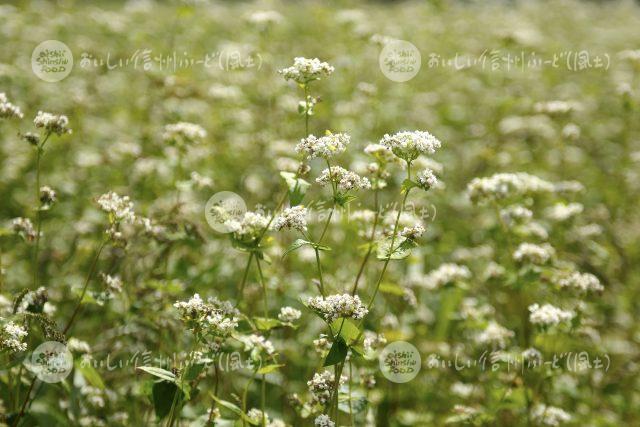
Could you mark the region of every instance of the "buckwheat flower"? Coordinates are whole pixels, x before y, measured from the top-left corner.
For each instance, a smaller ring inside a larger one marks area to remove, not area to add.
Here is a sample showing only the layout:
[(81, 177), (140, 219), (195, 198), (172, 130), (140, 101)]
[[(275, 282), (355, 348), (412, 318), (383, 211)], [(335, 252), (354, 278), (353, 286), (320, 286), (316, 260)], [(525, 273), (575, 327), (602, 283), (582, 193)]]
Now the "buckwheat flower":
[(522, 356), (523, 360), (529, 363), (534, 364), (538, 364), (542, 362), (542, 354), (536, 349), (532, 347), (527, 349), (522, 352)]
[(474, 384), (468, 384), (460, 382), (455, 382), (450, 389), (451, 393), (460, 397), (464, 398), (468, 398), (473, 392), (474, 388)]
[(265, 413), (261, 410), (256, 408), (252, 408), (247, 412), (247, 416), (252, 420), (262, 425), (262, 424), (264, 420), (265, 425), (268, 427), (270, 422), (268, 414)]
[(406, 227), (400, 232), (400, 236), (404, 237), (410, 240), (415, 240), (422, 235), (426, 231), (424, 226), (420, 224), (417, 224), (412, 227)]
[(11, 103), (3, 92), (0, 92), (0, 118), (7, 119), (17, 118), (19, 119), (23, 118), (23, 114), (20, 108)]
[(562, 132), (562, 136), (567, 139), (572, 140), (576, 140), (580, 137), (581, 133), (581, 130), (579, 126), (573, 123), (569, 123), (563, 127)]
[(307, 214), (307, 209), (299, 205), (285, 209), (274, 221), (273, 225), (274, 229), (279, 231), (284, 228), (297, 230), (303, 232), (307, 231), (307, 222), (306, 218)]
[(368, 309), (363, 304), (358, 295), (354, 296), (345, 293), (341, 295), (339, 294), (331, 295), (325, 298), (321, 296), (309, 298), (306, 303), (310, 308), (318, 312), (326, 321), (330, 323), (335, 320), (342, 317), (358, 320), (362, 319), (368, 313)]
[(70, 337), (67, 343), (67, 347), (71, 352), (78, 353), (82, 353), (87, 354), (91, 352), (90, 345), (86, 342), (78, 339), (74, 337)]
[(578, 203), (572, 203), (566, 204), (562, 203), (558, 203), (553, 206), (549, 208), (545, 211), (545, 216), (553, 221), (560, 222), (565, 221), (582, 213), (584, 208), (582, 204)]
[(432, 188), (436, 185), (438, 181), (434, 173), (431, 169), (425, 169), (425, 170), (417, 174), (417, 181), (420, 187), (426, 191)]
[(421, 286), (431, 290), (437, 289), (443, 286), (471, 278), (471, 272), (467, 267), (452, 263), (444, 263), (424, 277), (422, 281), (418, 283)]
[(34, 228), (32, 222), (28, 218), (18, 217), (12, 220), (12, 227), (13, 231), (19, 234), (26, 240), (30, 242), (35, 240), (37, 233)]
[(242, 337), (241, 339), (245, 346), (245, 351), (249, 351), (264, 352), (269, 355), (275, 353), (275, 349), (272, 343), (264, 337), (256, 334), (252, 334), (247, 336)]
[(178, 309), (181, 313), (182, 319), (193, 320), (198, 320), (208, 314), (209, 308), (202, 299), (198, 293), (196, 293), (189, 300), (185, 301), (179, 301), (174, 304), (174, 307)]
[(520, 223), (529, 221), (533, 216), (533, 212), (525, 207), (521, 205), (510, 205), (503, 209), (501, 209), (499, 213), (502, 220), (508, 225), (515, 223)]
[(520, 236), (528, 238), (533, 237), (542, 240), (546, 240), (549, 236), (548, 232), (544, 226), (541, 223), (534, 221), (521, 225), (519, 225), (514, 228), (514, 232)]
[(107, 289), (111, 293), (121, 293), (123, 284), (119, 276), (113, 276), (106, 274), (102, 273), (101, 276), (104, 283)]
[(104, 211), (110, 214), (115, 222), (133, 223), (135, 219), (135, 214), (133, 209), (134, 205), (133, 204), (128, 196), (120, 196), (116, 193), (111, 191), (100, 196), (97, 200), (99, 207)]
[(50, 206), (56, 202), (57, 198), (55, 191), (48, 186), (44, 186), (40, 187), (40, 201), (43, 205), (48, 206)]
[(278, 315), (278, 319), (284, 322), (289, 322), (289, 323), (293, 322), (297, 320), (301, 317), (301, 311), (288, 306), (286, 307), (282, 307), (279, 314)]
[(441, 142), (431, 134), (425, 131), (403, 131), (393, 135), (385, 134), (379, 143), (388, 148), (398, 157), (408, 162), (415, 160), (421, 154), (434, 154), (437, 149), (441, 147)]
[(534, 421), (544, 426), (554, 427), (559, 426), (564, 423), (570, 422), (572, 418), (570, 414), (559, 408), (542, 404), (537, 404), (532, 410), (532, 417)]
[(45, 305), (48, 300), (48, 295), (47, 291), (45, 287), (40, 287), (34, 291), (30, 291), (25, 294), (16, 308), (16, 313), (42, 313)]
[(233, 231), (234, 237), (238, 240), (248, 243), (252, 242), (261, 236), (269, 223), (269, 219), (261, 214), (252, 212), (245, 212), (245, 213), (240, 221), (233, 220), (224, 222), (224, 225), (229, 227), (229, 229)]
[(561, 115), (569, 113), (579, 108), (579, 104), (575, 102), (570, 102), (558, 100), (543, 102), (539, 102), (534, 105), (534, 111), (537, 113), (543, 113), (549, 115)]
[(155, 224), (150, 218), (142, 217), (137, 217), (139, 223), (142, 227), (145, 233), (150, 236), (156, 239), (161, 240), (165, 239), (167, 231), (166, 227), (159, 225)]
[(316, 352), (322, 355), (326, 355), (329, 351), (331, 347), (331, 342), (327, 337), (326, 335), (322, 334), (321, 334), (319, 338), (312, 341)]
[[(313, 402), (319, 404), (323, 405), (327, 403), (331, 397), (331, 391), (335, 382), (335, 375), (331, 372), (326, 370), (320, 373), (315, 373), (313, 377), (307, 384)], [(339, 382), (340, 386), (346, 378), (341, 375)]]
[(279, 70), (279, 73), (287, 80), (293, 80), (299, 84), (303, 85), (315, 80), (319, 80), (332, 74), (336, 70), (332, 66), (325, 62), (322, 62), (317, 58), (310, 59), (302, 57), (295, 57), (293, 66)]
[(560, 323), (570, 321), (576, 315), (571, 311), (567, 311), (554, 306), (550, 304), (545, 304), (541, 306), (537, 304), (533, 304), (528, 307), (530, 314), (529, 319), (532, 324), (536, 324), (544, 326), (552, 326), (560, 324)]
[(295, 149), (297, 153), (304, 154), (307, 159), (318, 158), (330, 159), (335, 156), (345, 151), (347, 146), (350, 142), (350, 136), (345, 133), (329, 133), (326, 135), (318, 138), (312, 134), (305, 138), (300, 140)]
[(27, 330), (25, 328), (10, 321), (10, 322), (5, 323), (0, 331), (0, 349), (9, 351), (10, 352), (19, 352), (27, 350), (27, 345), (24, 341), (28, 334)]
[(366, 331), (364, 335), (363, 346), (366, 353), (374, 352), (380, 349), (387, 344), (387, 340), (383, 334), (379, 334), (370, 331)]
[(339, 191), (344, 192), (352, 190), (367, 189), (371, 188), (371, 183), (367, 178), (361, 177), (357, 174), (351, 171), (345, 169), (339, 166), (332, 166), (330, 170), (327, 168), (323, 170), (321, 174), (315, 181), (322, 186), (324, 186), (332, 182), (336, 183)]
[(525, 242), (526, 243), (521, 243), (513, 254), (514, 260), (522, 263), (527, 262), (536, 265), (541, 265), (545, 264), (554, 256), (555, 252), (554, 248), (548, 244), (539, 245)]
[(322, 415), (317, 416), (314, 421), (314, 426), (317, 427), (335, 427), (335, 423), (330, 419), (330, 417), (324, 414), (320, 414)]
[(368, 144), (364, 150), (365, 153), (370, 155), (377, 159), (380, 163), (385, 163), (389, 162), (393, 160), (393, 152), (387, 147), (381, 144)]
[(190, 180), (196, 187), (200, 189), (211, 188), (213, 185), (213, 180), (209, 177), (200, 175), (198, 172), (193, 171), (190, 175)]
[(552, 192), (556, 190), (555, 186), (549, 182), (535, 176), (524, 173), (500, 173), (489, 177), (481, 178), (475, 178), (467, 185), (467, 192), (472, 202), (479, 203), (489, 200), (498, 200), (510, 197), (529, 195)]
[(162, 137), (165, 142), (174, 143), (181, 145), (189, 143), (200, 143), (207, 135), (206, 130), (199, 125), (186, 122), (179, 122), (177, 123), (165, 125)]
[(491, 321), (481, 333), (477, 335), (475, 340), (478, 344), (495, 346), (500, 348), (504, 348), (509, 340), (515, 336), (514, 332), (502, 326), (495, 321)]
[(574, 272), (567, 276), (559, 278), (557, 281), (558, 285), (563, 288), (573, 288), (585, 292), (599, 292), (604, 290), (603, 286), (595, 275), (588, 273)]
[(44, 128), (48, 132), (55, 133), (59, 136), (66, 133), (72, 133), (72, 130), (68, 126), (69, 122), (67, 116), (61, 115), (56, 115), (49, 113), (38, 111), (37, 115), (34, 120), (34, 124), (36, 128)]

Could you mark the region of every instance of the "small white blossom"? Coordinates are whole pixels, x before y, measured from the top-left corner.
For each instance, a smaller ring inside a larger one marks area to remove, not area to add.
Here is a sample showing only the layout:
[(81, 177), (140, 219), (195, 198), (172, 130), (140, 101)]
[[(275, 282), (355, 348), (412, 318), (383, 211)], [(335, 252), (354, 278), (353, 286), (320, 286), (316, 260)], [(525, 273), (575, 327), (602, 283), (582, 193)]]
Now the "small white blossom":
[(573, 288), (585, 292), (591, 291), (596, 292), (604, 290), (603, 286), (595, 275), (588, 273), (573, 272), (569, 276), (558, 278), (558, 286), (565, 288)]
[(441, 142), (431, 134), (427, 131), (407, 131), (399, 132), (393, 135), (385, 134), (379, 143), (388, 148), (398, 157), (408, 162), (415, 160), (421, 154), (433, 154), (437, 149), (441, 147)]
[(417, 181), (421, 188), (425, 190), (428, 190), (432, 188), (436, 185), (438, 181), (434, 173), (431, 169), (425, 169), (425, 170), (417, 174)]
[(476, 336), (476, 343), (484, 345), (493, 345), (501, 348), (505, 347), (509, 339), (511, 339), (515, 334), (514, 332), (502, 326), (495, 321), (491, 321), (487, 326), (481, 333)]
[(554, 221), (558, 222), (565, 221), (569, 219), (582, 213), (584, 208), (582, 204), (578, 203), (574, 203), (566, 204), (562, 203), (558, 203), (553, 206), (547, 209), (545, 212), (546, 217)]
[(543, 426), (556, 427), (564, 423), (571, 421), (572, 418), (570, 414), (559, 408), (542, 404), (538, 404), (532, 411), (532, 419)]
[(500, 216), (504, 222), (508, 225), (515, 223), (527, 222), (532, 218), (533, 212), (525, 207), (521, 205), (510, 205), (505, 208), (500, 210)]
[[(335, 381), (335, 375), (331, 372), (326, 370), (320, 373), (315, 373), (312, 379), (306, 383), (312, 396), (312, 401), (323, 405), (327, 403), (331, 396), (331, 390), (333, 389)], [(339, 382), (341, 385), (344, 381), (345, 377), (341, 375)]]
[(119, 276), (113, 276), (106, 274), (102, 274), (102, 278), (109, 292), (114, 293), (120, 293), (122, 290), (122, 285), (123, 287), (122, 281)]
[(44, 128), (48, 132), (55, 133), (59, 136), (66, 133), (72, 133), (72, 130), (68, 126), (69, 122), (67, 117), (63, 115), (56, 115), (49, 113), (38, 111), (36, 118), (34, 120), (34, 124), (36, 128)]
[(25, 328), (12, 322), (5, 323), (0, 331), (0, 349), (6, 349), (12, 352), (16, 352), (25, 351), (27, 348), (27, 344), (23, 340), (27, 337), (28, 333)]
[(499, 173), (490, 177), (480, 178), (475, 178), (468, 184), (467, 189), (468, 194), (472, 202), (479, 203), (488, 200), (497, 200), (517, 196), (529, 195), (538, 193), (551, 192), (555, 191), (555, 186), (549, 182), (535, 176), (524, 173)]
[(425, 276), (419, 283), (420, 286), (433, 290), (452, 283), (465, 280), (471, 278), (471, 272), (467, 267), (452, 263), (445, 263)]
[(18, 217), (13, 219), (11, 224), (13, 231), (21, 235), (28, 241), (33, 241), (38, 236), (31, 221), (27, 218)]
[(286, 307), (282, 307), (279, 314), (278, 315), (278, 319), (284, 322), (292, 322), (298, 320), (301, 316), (301, 311), (288, 306)]
[(207, 135), (206, 130), (199, 125), (186, 122), (179, 122), (177, 123), (165, 125), (162, 137), (165, 142), (177, 143), (179, 145), (187, 143), (197, 143), (202, 141)]
[(322, 186), (326, 185), (331, 182), (335, 182), (339, 191), (344, 192), (351, 190), (367, 189), (371, 188), (371, 184), (367, 178), (361, 177), (355, 173), (338, 166), (333, 166), (330, 168), (324, 169), (321, 174), (315, 181)]
[(350, 142), (350, 136), (345, 133), (330, 133), (319, 138), (313, 135), (310, 135), (306, 138), (300, 140), (295, 149), (297, 153), (304, 154), (306, 158), (310, 159), (320, 157), (320, 158), (329, 159), (345, 151), (347, 146)]
[(322, 62), (317, 58), (310, 59), (302, 57), (295, 57), (293, 66), (279, 70), (279, 73), (287, 80), (292, 80), (300, 84), (306, 84), (314, 80), (318, 80), (322, 78), (327, 77), (333, 73), (335, 69), (326, 62)]
[(412, 227), (405, 227), (400, 233), (401, 236), (411, 240), (415, 240), (422, 235), (426, 231), (423, 225), (419, 224), (417, 224)]
[(314, 421), (314, 426), (317, 427), (335, 427), (335, 423), (330, 419), (330, 417), (324, 414), (320, 414), (322, 415), (317, 416)]
[(133, 223), (135, 219), (134, 206), (133, 202), (131, 202), (129, 196), (120, 196), (114, 192), (109, 192), (102, 195), (96, 200), (102, 210), (112, 215), (117, 222), (121, 221), (129, 223)]
[(253, 334), (246, 336), (241, 338), (241, 339), (245, 345), (245, 350), (248, 351), (256, 350), (265, 352), (269, 355), (275, 353), (275, 349), (273, 345), (270, 341), (259, 335)]
[(276, 230), (280, 230), (284, 228), (293, 229), (303, 232), (307, 230), (307, 222), (306, 218), (307, 214), (307, 209), (299, 205), (284, 210), (274, 221), (273, 228)]
[(563, 322), (569, 321), (574, 317), (574, 313), (571, 311), (567, 311), (554, 306), (550, 304), (545, 304), (541, 306), (537, 304), (533, 304), (528, 307), (530, 314), (529, 319), (531, 323), (546, 326), (550, 326), (557, 325)]
[(537, 265), (542, 265), (548, 262), (555, 254), (553, 247), (548, 244), (538, 245), (524, 242), (520, 244), (513, 255), (514, 260), (518, 262), (528, 262)]
[(342, 317), (358, 320), (362, 319), (368, 312), (368, 310), (362, 303), (358, 295), (354, 296), (346, 294), (341, 294), (331, 295), (325, 298), (321, 296), (309, 298), (307, 302), (308, 306), (312, 309), (318, 311), (327, 322), (331, 322)]
[(20, 108), (11, 103), (3, 92), (0, 92), (0, 118), (10, 119), (12, 118), (16, 118), (20, 119), (23, 118), (23, 114)]

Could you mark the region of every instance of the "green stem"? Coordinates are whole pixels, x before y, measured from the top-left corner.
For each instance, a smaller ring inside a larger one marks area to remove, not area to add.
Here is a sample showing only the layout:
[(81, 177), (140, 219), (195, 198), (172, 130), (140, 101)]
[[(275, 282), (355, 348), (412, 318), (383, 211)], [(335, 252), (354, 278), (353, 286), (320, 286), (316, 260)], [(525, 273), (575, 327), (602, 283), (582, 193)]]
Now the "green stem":
[(268, 301), (266, 284), (263, 275), (259, 259), (256, 255), (256, 258), (255, 258), (258, 270), (261, 283), (263, 292), (263, 302), (264, 300), (263, 314), (265, 318), (268, 318)]
[(244, 290), (246, 283), (251, 263), (254, 255), (253, 251), (249, 256), (243, 275), (241, 282), (238, 288), (239, 288), (239, 293), (237, 299), (236, 307), (238, 307), (242, 301), (243, 299)]
[(355, 280), (351, 295), (355, 296), (358, 286), (359, 280), (364, 271), (366, 265), (369, 259), (373, 249), (373, 242), (374, 240), (379, 218), (379, 212), (378, 201), (379, 191), (376, 187), (374, 194), (374, 201), (375, 211), (374, 222), (371, 234), (369, 240), (369, 246), (366, 254), (362, 262)]

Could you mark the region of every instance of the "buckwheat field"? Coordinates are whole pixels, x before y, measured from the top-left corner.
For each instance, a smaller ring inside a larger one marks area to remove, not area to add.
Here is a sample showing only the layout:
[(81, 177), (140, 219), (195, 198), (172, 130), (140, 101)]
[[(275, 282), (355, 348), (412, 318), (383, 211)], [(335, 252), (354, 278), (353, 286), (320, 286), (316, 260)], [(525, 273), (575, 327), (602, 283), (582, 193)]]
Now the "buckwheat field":
[(457, 426), (638, 426), (640, 419), (640, 4), (630, 1), (413, 1), (403, 2), (169, 1), (87, 2), (10, 1), (0, 9), (0, 426)]

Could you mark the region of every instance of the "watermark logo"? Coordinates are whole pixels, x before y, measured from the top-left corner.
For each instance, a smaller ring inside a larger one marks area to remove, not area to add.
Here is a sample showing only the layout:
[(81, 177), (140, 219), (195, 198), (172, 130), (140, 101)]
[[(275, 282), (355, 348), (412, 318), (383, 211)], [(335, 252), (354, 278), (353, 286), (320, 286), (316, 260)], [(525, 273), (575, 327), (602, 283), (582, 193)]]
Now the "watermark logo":
[(246, 203), (238, 194), (228, 191), (223, 191), (215, 194), (208, 200), (205, 206), (205, 217), (207, 222), (211, 228), (220, 233), (229, 233), (235, 231), (247, 210)]
[(384, 45), (379, 57), (379, 65), (382, 72), (388, 79), (397, 82), (405, 82), (410, 80), (416, 76), (420, 69), (421, 65), (421, 56), (420, 52), (416, 46), (409, 42), (404, 40), (393, 40)]
[(73, 366), (73, 357), (66, 345), (56, 341), (48, 341), (41, 344), (32, 352), (31, 356), (24, 361), (25, 366), (37, 376), (41, 381), (49, 383), (56, 383), (65, 379), (71, 371)]
[(386, 346), (381, 352), (379, 356), (379, 366), (382, 373), (388, 380), (397, 383), (405, 383), (414, 379), (417, 375), (421, 368), (421, 357), (416, 347), (410, 343), (403, 341), (396, 341)]
[(66, 44), (57, 40), (48, 40), (39, 44), (32, 52), (31, 61), (32, 69), (35, 75), (42, 80), (49, 82), (57, 82), (68, 76), (73, 67), (73, 54)]

